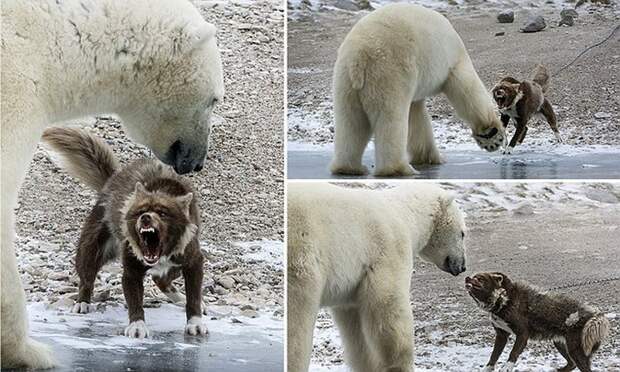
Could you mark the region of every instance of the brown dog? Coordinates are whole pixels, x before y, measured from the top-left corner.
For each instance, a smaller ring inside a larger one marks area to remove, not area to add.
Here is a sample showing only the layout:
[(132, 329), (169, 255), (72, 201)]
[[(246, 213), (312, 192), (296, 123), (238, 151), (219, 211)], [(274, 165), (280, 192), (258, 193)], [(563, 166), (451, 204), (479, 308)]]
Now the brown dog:
[(559, 133), (555, 114), (551, 105), (544, 95), (547, 91), (549, 79), (549, 74), (544, 66), (540, 65), (535, 69), (532, 80), (525, 80), (521, 82), (511, 77), (505, 77), (493, 88), (492, 93), (501, 114), (501, 120), (506, 128), (511, 118), (512, 118), (516, 126), (516, 130), (508, 146), (504, 151), (505, 154), (510, 154), (517, 144), (521, 144), (525, 137), (527, 130), (527, 123), (535, 114), (542, 114), (545, 118), (555, 135), (558, 142), (563, 142)]
[[(190, 184), (168, 167), (156, 160), (142, 159), (121, 168), (110, 149), (103, 141), (83, 130), (64, 128), (50, 128), (44, 132), (43, 141), (62, 158), (64, 166), (75, 176), (98, 192), (98, 199), (82, 227), (76, 260), (76, 267), (80, 280), (78, 300), (72, 311), (78, 313), (88, 313), (97, 273), (103, 265), (121, 255), (123, 264), (122, 286), (129, 313), (129, 324), (125, 329), (125, 336), (140, 338), (147, 337), (149, 333), (144, 320), (143, 300), (144, 288), (143, 283), (146, 273), (151, 274), (156, 285), (175, 303), (185, 303), (187, 319), (185, 330), (189, 335), (206, 334), (207, 330), (202, 321), (202, 315), (206, 308), (202, 301), (203, 257), (198, 243), (199, 219), (198, 205)], [(172, 282), (182, 274), (184, 278), (187, 298), (180, 293)]]
[(610, 325), (605, 315), (598, 310), (563, 295), (544, 293), (524, 282), (513, 282), (504, 274), (497, 272), (481, 273), (465, 279), (466, 289), (478, 306), (489, 313), (492, 324), (496, 332), (495, 344), (489, 361), (483, 371), (492, 371), (500, 356), (511, 334), (515, 335), (516, 339), (507, 363), (501, 371), (512, 371), (519, 356), (525, 348), (528, 340), (548, 340), (553, 342), (559, 352), (567, 361), (567, 365), (560, 369), (561, 372), (567, 372), (577, 368), (583, 372), (590, 372), (591, 358), (609, 334)]

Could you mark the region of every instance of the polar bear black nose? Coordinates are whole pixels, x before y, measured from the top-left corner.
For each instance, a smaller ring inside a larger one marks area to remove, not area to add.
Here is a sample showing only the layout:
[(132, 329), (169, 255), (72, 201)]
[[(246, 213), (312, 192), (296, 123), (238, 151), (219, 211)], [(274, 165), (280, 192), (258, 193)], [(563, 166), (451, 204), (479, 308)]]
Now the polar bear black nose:
[(180, 140), (176, 140), (170, 147), (164, 161), (166, 164), (171, 165), (178, 174), (185, 174), (193, 171), (197, 172), (202, 170), (206, 151), (206, 149), (201, 149), (195, 146), (189, 146), (185, 145)]

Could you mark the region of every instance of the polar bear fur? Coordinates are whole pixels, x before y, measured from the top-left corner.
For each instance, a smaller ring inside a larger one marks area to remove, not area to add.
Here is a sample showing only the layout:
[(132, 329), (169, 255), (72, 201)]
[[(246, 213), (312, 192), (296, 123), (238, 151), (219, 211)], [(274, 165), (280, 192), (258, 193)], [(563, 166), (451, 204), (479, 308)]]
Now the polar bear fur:
[(17, 195), (42, 132), (47, 126), (73, 118), (104, 113), (119, 115), (130, 137), (152, 149), (155, 155), (181, 172), (200, 169), (206, 154), (210, 124), (210, 116), (215, 102), (223, 96), (222, 68), (213, 25), (206, 22), (195, 7), (187, 0), (63, 0), (6, 0), (2, 2), (1, 143), (1, 203), (1, 367), (49, 368), (55, 364), (49, 349), (27, 337), (27, 318), (24, 293), (17, 268), (14, 247), (14, 209), (17, 205)]
[(496, 112), (492, 98), (477, 74), (461, 39), (448, 20), (435, 11), (411, 4), (390, 4), (367, 15), (355, 24), (340, 46), (334, 71), (333, 85), (335, 123), (335, 152), (331, 167), (332, 174), (366, 175), (367, 170), (362, 164), (362, 155), (372, 135), (375, 139), (375, 176), (406, 176), (416, 173), (411, 164), (439, 164), (442, 160), (435, 143), (430, 118), (425, 106), (425, 99), (444, 92), (458, 114), (468, 123), (479, 146), (489, 151), (496, 151), (505, 142), (505, 132)]
[(308, 370), (312, 348), (313, 331), (318, 311), (322, 306), (330, 308), (344, 342), (345, 358), (354, 371), (411, 371), (413, 362), (413, 321), (409, 298), (413, 260), (417, 256), (456, 276), (465, 270), (464, 221), (461, 213), (450, 195), (440, 188), (429, 184), (403, 185), (390, 190), (347, 189), (329, 184), (305, 183), (289, 183), (288, 188), (287, 305), (288, 353), (288, 372), (302, 372)]

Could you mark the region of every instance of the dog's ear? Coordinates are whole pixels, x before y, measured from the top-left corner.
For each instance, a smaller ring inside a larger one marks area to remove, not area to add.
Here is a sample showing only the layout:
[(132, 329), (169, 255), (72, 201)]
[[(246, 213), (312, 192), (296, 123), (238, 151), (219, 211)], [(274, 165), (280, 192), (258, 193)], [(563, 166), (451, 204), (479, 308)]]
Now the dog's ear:
[(512, 84), (519, 84), (520, 82), (514, 78), (509, 76), (507, 77), (506, 77), (499, 81), (501, 82), (499, 83), (504, 82)]
[(182, 196), (176, 198), (177, 201), (186, 215), (189, 216), (189, 211), (193, 198), (193, 194), (194, 193), (190, 192)]
[(148, 192), (140, 181), (136, 182), (134, 190), (134, 195), (137, 196), (143, 196), (147, 194)]
[(506, 282), (507, 284), (508, 280), (507, 276), (500, 272), (494, 272), (493, 274), (492, 272), (490, 276), (492, 280), (494, 280), (501, 288)]

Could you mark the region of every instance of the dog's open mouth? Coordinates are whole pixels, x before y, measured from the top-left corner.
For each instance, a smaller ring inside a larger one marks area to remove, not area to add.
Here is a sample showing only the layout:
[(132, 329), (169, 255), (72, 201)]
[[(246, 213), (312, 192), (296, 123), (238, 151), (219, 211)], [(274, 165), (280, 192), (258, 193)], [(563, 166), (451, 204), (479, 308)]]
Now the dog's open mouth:
[(152, 265), (157, 263), (160, 257), (161, 250), (160, 249), (160, 236), (159, 232), (156, 228), (152, 226), (146, 227), (139, 227), (139, 232), (140, 242), (145, 262)]

